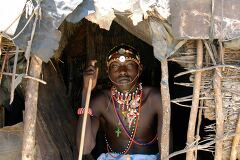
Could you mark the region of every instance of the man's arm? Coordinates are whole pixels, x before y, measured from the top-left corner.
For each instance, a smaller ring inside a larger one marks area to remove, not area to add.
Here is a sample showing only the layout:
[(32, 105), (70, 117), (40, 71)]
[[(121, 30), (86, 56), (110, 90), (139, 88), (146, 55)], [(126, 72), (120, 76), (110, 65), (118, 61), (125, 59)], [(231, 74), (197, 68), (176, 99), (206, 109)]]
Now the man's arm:
[[(99, 127), (99, 121), (98, 117), (91, 117), (90, 114), (88, 114), (86, 126), (84, 142), (83, 154), (89, 154), (92, 150), (94, 147), (96, 142), (95, 142), (97, 131)], [(86, 98), (89, 81), (91, 78), (92, 80), (92, 86), (91, 90), (93, 90), (95, 87), (97, 82), (98, 72), (98, 68), (95, 66), (96, 60), (92, 60), (94, 61), (90, 61), (87, 67), (84, 72), (83, 77), (83, 81), (84, 81), (83, 85), (82, 96), (82, 106), (84, 109), (86, 102)], [(76, 143), (79, 151), (80, 145), (79, 147), (80, 143), (82, 128), (83, 115), (82, 113), (79, 117), (77, 126), (76, 139)], [(91, 100), (90, 107), (88, 108), (91, 108), (91, 106), (96, 106), (97, 103), (95, 101), (97, 100)]]
[[(96, 141), (96, 137), (99, 126), (99, 117), (94, 115), (97, 114), (95, 110), (94, 113), (93, 111), (94, 116), (90, 116), (88, 113), (87, 120), (85, 134), (84, 143), (83, 154), (90, 154), (94, 147), (95, 147)], [(78, 123), (77, 126), (76, 141), (78, 149), (79, 151), (80, 146), (80, 142), (82, 130), (83, 115), (79, 115)], [(94, 106), (92, 102), (91, 103), (91, 104), (89, 108), (93, 108), (91, 106)]]

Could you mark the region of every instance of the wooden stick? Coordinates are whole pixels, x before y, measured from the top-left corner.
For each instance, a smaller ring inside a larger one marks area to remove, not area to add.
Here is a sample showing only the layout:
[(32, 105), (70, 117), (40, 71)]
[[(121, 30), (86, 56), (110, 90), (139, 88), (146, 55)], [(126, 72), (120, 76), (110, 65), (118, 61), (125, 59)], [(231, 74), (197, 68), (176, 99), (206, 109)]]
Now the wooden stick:
[(236, 69), (239, 70), (240, 70), (240, 66), (234, 65), (228, 65), (224, 64), (226, 65), (218, 65), (207, 67), (206, 67), (199, 69), (193, 69), (186, 71), (180, 73), (175, 75), (174, 78), (185, 75), (190, 73), (202, 71), (206, 71), (218, 68), (223, 68), (223, 67)]
[(14, 61), (13, 72), (11, 84), (11, 88), (10, 99), (10, 105), (13, 101), (14, 97), (14, 92), (16, 87), (15, 86), (15, 80), (16, 74), (17, 64), (19, 52), (18, 53), (19, 47), (16, 46), (16, 53), (14, 57)]
[[(187, 138), (187, 145), (192, 145), (192, 144), (195, 140), (195, 128), (197, 116), (199, 103), (199, 99), (201, 84), (201, 73), (200, 71), (195, 73), (194, 84), (193, 95), (192, 106), (190, 114), (188, 127)], [(197, 69), (202, 68), (203, 58), (203, 45), (201, 40), (197, 40), (197, 60), (196, 67)], [(186, 160), (192, 160), (194, 159), (194, 155), (193, 151), (188, 151), (186, 155)]]
[[(213, 79), (213, 85), (215, 96), (214, 94), (215, 100), (215, 106), (216, 124), (216, 138), (223, 137), (224, 133), (224, 122), (223, 105), (223, 101), (221, 87), (222, 89), (221, 78), (221, 68), (216, 68), (215, 71)], [(222, 160), (223, 144), (223, 140), (220, 140), (216, 142), (215, 147), (215, 153), (214, 160)], [(220, 47), (220, 53), (222, 49)]]
[[(25, 74), (25, 73), (23, 74), (15, 74), (15, 76), (19, 76), (23, 75), (23, 78), (29, 79), (39, 82), (43, 84), (47, 84), (47, 82), (42, 80), (39, 78), (33, 77)], [(13, 73), (1, 72), (0, 73), (2, 75), (13, 76)]]
[(163, 117), (162, 127), (161, 144), (161, 158), (166, 157), (169, 155), (169, 151), (170, 131), (170, 127), (171, 111), (169, 86), (168, 77), (168, 64), (167, 60), (165, 60), (161, 62), (161, 69), (162, 73), (161, 86), (161, 95), (162, 99)]
[(216, 65), (216, 60), (215, 59), (212, 51), (207, 43), (207, 41), (205, 40), (203, 40), (204, 44), (207, 49), (209, 55), (214, 65)]
[(236, 129), (236, 134), (233, 140), (232, 145), (230, 160), (235, 160), (237, 159), (237, 155), (239, 146), (240, 138), (240, 115), (239, 115), (237, 124)]
[(92, 79), (90, 79), (89, 82), (87, 91), (86, 100), (84, 113), (83, 120), (81, 135), (80, 146), (79, 151), (79, 155), (78, 160), (82, 160), (83, 151), (84, 143), (85, 136), (86, 126), (88, 112), (90, 99), (92, 86)]
[[(172, 153), (168, 156), (161, 159), (162, 160), (166, 160), (175, 156), (178, 156), (176, 155), (182, 154), (191, 150), (191, 151), (196, 150), (205, 150), (203, 149), (208, 148), (210, 147), (215, 143), (220, 140), (224, 140), (232, 137), (236, 135), (235, 132), (234, 134), (230, 134), (226, 135), (223, 137), (216, 139), (213, 140), (204, 144), (194, 145), (184, 149), (177, 151), (176, 151), (173, 153)], [(200, 143), (203, 142), (202, 140)]]
[[(22, 160), (34, 160), (35, 155), (35, 147), (36, 143), (35, 139), (36, 133), (36, 124), (37, 112), (38, 98), (38, 94), (39, 82), (30, 79), (27, 81), (26, 92), (25, 105), (24, 124), (23, 140), (22, 149)], [(29, 75), (39, 78), (40, 76), (42, 68), (42, 60), (39, 58), (35, 56), (34, 55), (31, 59), (30, 66), (30, 70)]]

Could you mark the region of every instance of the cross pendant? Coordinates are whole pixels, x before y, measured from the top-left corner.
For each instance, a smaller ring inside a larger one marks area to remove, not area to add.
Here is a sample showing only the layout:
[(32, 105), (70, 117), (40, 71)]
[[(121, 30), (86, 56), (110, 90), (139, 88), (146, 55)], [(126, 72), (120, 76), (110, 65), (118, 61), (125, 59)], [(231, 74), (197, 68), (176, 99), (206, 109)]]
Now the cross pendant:
[(121, 133), (121, 130), (118, 126), (115, 131), (117, 137), (119, 137)]

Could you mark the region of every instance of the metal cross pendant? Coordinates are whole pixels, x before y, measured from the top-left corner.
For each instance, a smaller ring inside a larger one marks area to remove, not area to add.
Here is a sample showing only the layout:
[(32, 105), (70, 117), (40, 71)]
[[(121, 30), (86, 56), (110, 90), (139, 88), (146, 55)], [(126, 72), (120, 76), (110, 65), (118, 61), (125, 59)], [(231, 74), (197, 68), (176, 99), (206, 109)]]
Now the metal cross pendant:
[(117, 137), (119, 137), (121, 133), (121, 130), (118, 126), (115, 131)]

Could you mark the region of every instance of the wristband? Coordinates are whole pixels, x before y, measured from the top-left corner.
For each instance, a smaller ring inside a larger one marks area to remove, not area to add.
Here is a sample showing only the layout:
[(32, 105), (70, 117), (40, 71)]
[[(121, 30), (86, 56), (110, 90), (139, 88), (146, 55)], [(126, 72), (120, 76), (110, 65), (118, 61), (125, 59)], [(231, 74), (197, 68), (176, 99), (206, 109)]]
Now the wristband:
[[(80, 115), (84, 114), (85, 110), (85, 108), (81, 107), (79, 109), (78, 107), (77, 114)], [(90, 107), (88, 110), (88, 114), (91, 116), (93, 116), (92, 109)]]

